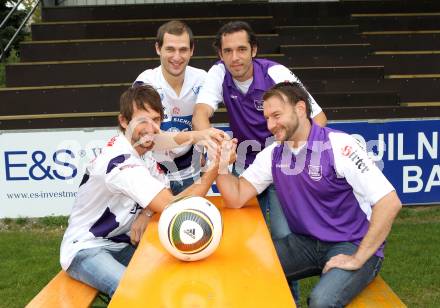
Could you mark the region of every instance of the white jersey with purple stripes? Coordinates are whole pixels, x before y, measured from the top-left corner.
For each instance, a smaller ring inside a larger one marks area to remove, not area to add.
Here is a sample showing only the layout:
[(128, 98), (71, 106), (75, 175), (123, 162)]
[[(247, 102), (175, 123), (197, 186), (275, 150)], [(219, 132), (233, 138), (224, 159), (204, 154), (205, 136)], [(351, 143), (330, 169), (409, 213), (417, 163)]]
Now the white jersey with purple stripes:
[[(254, 163), (247, 168), (242, 175), (260, 193), (273, 182), (290, 228), (295, 233), (313, 237), (322, 241), (333, 242), (343, 242), (348, 241), (358, 245), (367, 233), (373, 206), (383, 197), (395, 189), (369, 157), (363, 147), (351, 136), (345, 133), (326, 128), (313, 124), (307, 143), (300, 148), (293, 149), (286, 145), (275, 143), (265, 149), (256, 156)], [(383, 258), (383, 245), (375, 254)]]
[(83, 249), (105, 246), (110, 249), (120, 250), (130, 243), (129, 233), (132, 223), (142, 208), (146, 207), (160, 191), (169, 186), (168, 180), (149, 151), (142, 159), (123, 134), (111, 139), (100, 155), (90, 162), (86, 169), (85, 174), (81, 182), (69, 219), (69, 223), (61, 244), (60, 255), (62, 269), (67, 270), (76, 253)]
[[(153, 69), (148, 69), (139, 75), (134, 83), (142, 82), (152, 85), (158, 92), (161, 98), (164, 110), (164, 119), (161, 125), (162, 130), (175, 132), (192, 130), (192, 117), (197, 97), (202, 87), (207, 75), (206, 71), (189, 66), (186, 66), (183, 86), (178, 96), (173, 88), (169, 85), (163, 75), (161, 66)], [(167, 162), (168, 171), (167, 176), (172, 181), (187, 179), (199, 175), (200, 169), (196, 170), (191, 163), (193, 146), (186, 146), (163, 152), (155, 152), (155, 157), (158, 162)], [(173, 166), (172, 162), (176, 163)]]

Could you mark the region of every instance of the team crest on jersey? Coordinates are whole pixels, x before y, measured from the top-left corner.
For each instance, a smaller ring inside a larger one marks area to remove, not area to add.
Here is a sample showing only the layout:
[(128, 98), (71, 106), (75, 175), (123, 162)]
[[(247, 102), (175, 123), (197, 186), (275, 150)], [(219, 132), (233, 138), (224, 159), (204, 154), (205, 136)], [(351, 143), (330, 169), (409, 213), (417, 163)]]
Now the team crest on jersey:
[(319, 181), (322, 177), (322, 167), (321, 165), (317, 166), (318, 165), (309, 165), (308, 168), (308, 173), (311, 179), (315, 181)]
[(254, 99), (254, 104), (255, 108), (259, 111), (263, 111), (263, 100), (259, 99)]
[(180, 108), (176, 107), (175, 106), (172, 110), (172, 114), (175, 115), (179, 115), (180, 113)]

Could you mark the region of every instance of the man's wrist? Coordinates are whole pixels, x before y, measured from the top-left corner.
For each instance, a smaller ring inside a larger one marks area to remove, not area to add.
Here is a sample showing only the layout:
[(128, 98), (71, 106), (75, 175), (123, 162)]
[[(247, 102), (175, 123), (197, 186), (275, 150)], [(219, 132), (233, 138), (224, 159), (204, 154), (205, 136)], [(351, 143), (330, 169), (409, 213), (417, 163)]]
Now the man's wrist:
[(150, 218), (155, 214), (155, 212), (151, 210), (147, 207), (143, 209), (143, 211), (145, 215), (146, 216)]

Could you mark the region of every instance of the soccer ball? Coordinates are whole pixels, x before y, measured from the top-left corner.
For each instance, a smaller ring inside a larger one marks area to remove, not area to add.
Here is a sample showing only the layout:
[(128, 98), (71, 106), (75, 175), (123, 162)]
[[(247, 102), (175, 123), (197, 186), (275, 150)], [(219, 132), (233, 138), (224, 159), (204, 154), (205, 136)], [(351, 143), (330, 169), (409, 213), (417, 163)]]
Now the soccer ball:
[(214, 204), (202, 197), (191, 196), (178, 199), (165, 208), (160, 217), (158, 227), (159, 238), (165, 249), (178, 259), (185, 261), (196, 261), (207, 257), (213, 253), (219, 245), (222, 235), (223, 224), (221, 214)]

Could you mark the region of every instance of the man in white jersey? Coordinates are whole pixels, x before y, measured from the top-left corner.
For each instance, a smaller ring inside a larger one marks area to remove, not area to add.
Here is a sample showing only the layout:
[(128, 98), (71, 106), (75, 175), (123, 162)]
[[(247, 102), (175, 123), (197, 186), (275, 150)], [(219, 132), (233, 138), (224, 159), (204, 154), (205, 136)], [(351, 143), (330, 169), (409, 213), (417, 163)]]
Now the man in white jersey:
[[(174, 197), (167, 187), (168, 183), (166, 177), (152, 156), (152, 149), (171, 136), (171, 143), (177, 145), (205, 142), (212, 143), (223, 141), (224, 132), (214, 129), (197, 132), (182, 132), (174, 134), (159, 133), (159, 126), (164, 114), (159, 95), (152, 86), (145, 85), (131, 87), (121, 95), (119, 122), (122, 133), (110, 140), (100, 155), (90, 162), (85, 171), (69, 220), (69, 224), (62, 241), (60, 252), (60, 262), (63, 269), (72, 277), (96, 288), (111, 297), (115, 292), (124, 271), (134, 252), (135, 247), (154, 212), (161, 212)], [(205, 196), (218, 173), (218, 160), (212, 159), (212, 164), (197, 184), (192, 185), (182, 192), (179, 196), (194, 195)]]
[(309, 95), (299, 83), (279, 83), (263, 95), (264, 115), (267, 120), (267, 126), (278, 142), (264, 149), (239, 178), (229, 174), (221, 174), (216, 178), (217, 185), (224, 199), (226, 206), (239, 208), (273, 183), (291, 231), (287, 236), (273, 241), (287, 279), (300, 279), (312, 276), (320, 276), (320, 280), (311, 292), (308, 303), (310, 307), (344, 307), (373, 280), (381, 268), (384, 244), (393, 222), (401, 207), (400, 201), (393, 187), (355, 139), (343, 132), (321, 127), (310, 119)]
[[(165, 131), (192, 131), (192, 117), (196, 99), (206, 77), (207, 72), (187, 65), (194, 51), (194, 42), (192, 30), (182, 21), (173, 20), (164, 24), (158, 29), (155, 46), (157, 53), (160, 57), (161, 66), (146, 70), (137, 77), (135, 83), (149, 83), (159, 92), (164, 108), (164, 118), (160, 128)], [(174, 194), (178, 194), (200, 177), (200, 149), (190, 145), (163, 152), (155, 152), (155, 157), (160, 163), (170, 181), (170, 187)]]

